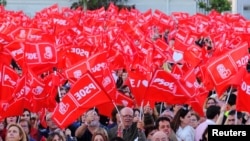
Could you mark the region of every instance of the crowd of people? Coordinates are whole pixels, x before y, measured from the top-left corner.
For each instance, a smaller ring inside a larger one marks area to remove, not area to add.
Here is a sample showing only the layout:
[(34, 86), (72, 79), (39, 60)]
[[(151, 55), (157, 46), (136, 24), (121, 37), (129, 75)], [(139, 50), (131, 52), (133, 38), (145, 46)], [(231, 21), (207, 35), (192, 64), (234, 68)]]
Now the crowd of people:
[[(226, 91), (221, 98), (218, 98), (216, 93), (213, 91), (209, 92), (208, 96), (204, 105), (204, 116), (199, 115), (190, 105), (184, 104), (169, 104), (165, 102), (156, 102), (153, 107), (148, 103), (142, 107), (135, 104), (131, 107), (124, 105), (116, 105), (108, 117), (101, 115), (96, 107), (91, 108), (84, 113), (65, 129), (61, 129), (53, 120), (51, 112), (47, 112), (45, 118), (45, 124), (42, 123), (38, 113), (33, 113), (28, 109), (24, 109), (23, 115), (7, 117), (0, 122), (0, 141), (208, 141), (208, 125), (239, 125), (250, 124), (249, 114), (246, 112), (242, 112), (236, 111), (237, 90), (230, 88), (230, 91)], [(113, 75), (116, 85), (117, 90), (121, 93), (132, 99), (135, 98), (126, 82), (128, 75), (127, 71), (124, 68), (115, 72)], [(58, 103), (65, 96), (70, 89), (70, 85), (67, 83), (60, 88), (60, 97), (58, 92), (58, 95), (55, 99)]]
[[(38, 113), (33, 113), (28, 109), (24, 109), (23, 115), (7, 117), (0, 122), (0, 141), (208, 141), (208, 125), (239, 125), (250, 124), (249, 114), (245, 112), (236, 111), (237, 89), (229, 88), (222, 97), (218, 98), (217, 94), (213, 91), (210, 91), (204, 105), (204, 116), (199, 115), (190, 105), (184, 104), (169, 104), (165, 102), (156, 102), (153, 106), (148, 103), (142, 107), (138, 106), (136, 103), (131, 107), (124, 105), (116, 105), (112, 111), (110, 117), (108, 117), (101, 115), (96, 107), (94, 107), (85, 112), (65, 129), (61, 129), (53, 120), (51, 112), (47, 112), (45, 118), (45, 125), (41, 123), (40, 118)], [(130, 88), (126, 83), (128, 76), (126, 69), (120, 69), (113, 73), (113, 77), (116, 83), (117, 92), (118, 91), (131, 99), (136, 100)], [(60, 92), (54, 101), (60, 102), (70, 89), (70, 83), (66, 83), (60, 88)], [(14, 66), (15, 62), (11, 64)]]
[[(129, 107), (122, 105), (117, 105), (113, 110), (110, 117), (105, 117), (107, 121), (101, 119), (105, 116), (101, 116), (97, 108), (93, 107), (84, 113), (73, 123), (64, 129), (60, 129), (55, 123), (52, 118), (53, 113), (48, 112), (45, 117), (46, 124), (41, 124), (37, 113), (31, 113), (28, 109), (24, 109), (23, 114), (19, 116), (6, 117), (0, 124), (0, 141), (208, 141), (208, 125), (239, 125), (250, 124), (250, 120), (247, 112), (242, 112), (236, 111), (235, 107), (237, 95), (234, 91), (230, 93), (226, 93), (222, 99), (217, 98), (215, 93), (210, 93), (204, 105), (204, 110), (205, 116), (201, 116), (192, 109), (189, 105), (181, 104), (170, 105), (164, 102), (155, 103), (154, 108), (147, 103), (143, 108), (137, 107)], [(66, 93), (67, 89), (61, 87), (61, 91)]]

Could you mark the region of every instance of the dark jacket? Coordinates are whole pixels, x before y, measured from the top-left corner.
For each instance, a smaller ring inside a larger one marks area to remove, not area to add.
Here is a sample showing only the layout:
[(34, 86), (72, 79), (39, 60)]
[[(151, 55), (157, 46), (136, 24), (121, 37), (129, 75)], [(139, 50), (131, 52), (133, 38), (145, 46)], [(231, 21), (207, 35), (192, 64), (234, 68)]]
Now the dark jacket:
[[(133, 123), (130, 128), (126, 129), (123, 130), (123, 139), (126, 141), (134, 141), (138, 136), (138, 141), (146, 141), (146, 137), (144, 131), (139, 131), (137, 127), (137, 123)], [(116, 125), (115, 127), (111, 128), (108, 132), (109, 138), (111, 139), (115, 137), (117, 137), (117, 132), (118, 126)]]

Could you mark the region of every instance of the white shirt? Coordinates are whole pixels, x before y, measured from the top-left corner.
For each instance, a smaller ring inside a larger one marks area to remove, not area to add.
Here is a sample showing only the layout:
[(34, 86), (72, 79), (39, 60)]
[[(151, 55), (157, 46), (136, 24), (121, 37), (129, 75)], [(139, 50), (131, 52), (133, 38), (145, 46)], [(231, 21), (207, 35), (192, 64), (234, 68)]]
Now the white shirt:
[(176, 136), (178, 141), (194, 141), (195, 135), (195, 131), (193, 127), (188, 125), (187, 126), (183, 127), (185, 128), (179, 127), (176, 132)]
[(212, 125), (216, 124), (213, 120), (207, 119), (205, 121), (199, 124), (195, 130), (195, 141), (199, 141), (202, 137), (202, 135), (205, 130), (208, 126), (208, 125)]

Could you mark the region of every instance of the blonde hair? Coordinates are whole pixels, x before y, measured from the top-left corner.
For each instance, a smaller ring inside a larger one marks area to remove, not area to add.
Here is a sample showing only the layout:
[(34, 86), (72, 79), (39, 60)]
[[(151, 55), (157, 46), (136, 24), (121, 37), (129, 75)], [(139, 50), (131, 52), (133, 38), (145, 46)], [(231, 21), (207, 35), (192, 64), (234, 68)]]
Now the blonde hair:
[[(8, 130), (12, 127), (17, 127), (19, 131), (19, 135), (23, 138), (20, 139), (20, 141), (27, 141), (27, 137), (26, 134), (23, 129), (19, 124), (15, 123), (12, 123), (7, 126), (7, 131), (8, 133)], [(7, 137), (8, 134), (7, 132), (6, 136), (5, 140), (8, 141), (8, 135)]]
[(109, 141), (108, 135), (107, 131), (103, 128), (98, 128), (94, 133), (92, 137), (91, 141), (94, 141), (96, 136), (98, 135), (103, 136), (101, 137), (105, 140), (103, 141)]

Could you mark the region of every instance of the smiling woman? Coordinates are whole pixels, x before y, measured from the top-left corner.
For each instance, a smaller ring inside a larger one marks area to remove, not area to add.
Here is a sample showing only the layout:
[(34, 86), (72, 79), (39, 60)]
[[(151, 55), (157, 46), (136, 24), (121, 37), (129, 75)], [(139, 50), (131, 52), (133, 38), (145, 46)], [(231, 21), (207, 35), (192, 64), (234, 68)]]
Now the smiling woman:
[(24, 131), (20, 125), (15, 123), (8, 125), (7, 128), (7, 132), (5, 140), (8, 141), (27, 141), (27, 137)]

